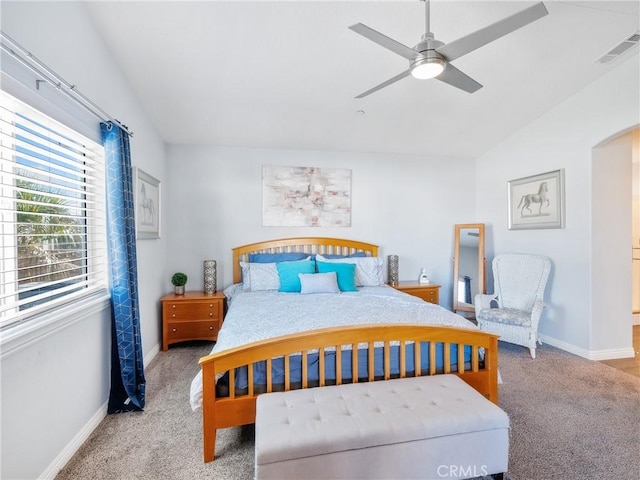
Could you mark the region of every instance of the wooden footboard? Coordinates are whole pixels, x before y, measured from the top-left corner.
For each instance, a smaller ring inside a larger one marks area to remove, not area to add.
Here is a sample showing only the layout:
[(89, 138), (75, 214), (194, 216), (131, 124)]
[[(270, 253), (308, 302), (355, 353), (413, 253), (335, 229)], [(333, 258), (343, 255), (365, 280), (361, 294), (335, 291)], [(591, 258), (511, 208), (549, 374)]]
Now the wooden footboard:
[[(203, 357), (200, 361), (203, 375), (203, 422), (204, 462), (214, 461), (216, 429), (254, 423), (257, 391), (274, 391), (275, 384), (271, 367), (274, 359), (284, 358), (284, 382), (278, 387), (287, 390), (294, 388), (308, 388), (317, 384), (321, 387), (329, 383), (338, 384), (350, 382), (385, 380), (390, 378), (451, 373), (456, 374), (494, 403), (498, 402), (498, 357), (497, 336), (485, 332), (460, 328), (418, 325), (371, 325), (321, 329), (270, 339)], [(216, 397), (215, 379), (227, 371), (229, 375), (229, 396)], [(248, 387), (239, 393), (234, 389), (236, 368), (247, 367)], [(253, 364), (266, 361), (266, 382), (259, 388), (255, 387)], [(325, 353), (331, 350), (344, 353), (335, 356), (335, 373), (329, 382), (325, 367)], [(315, 354), (318, 359), (317, 380), (313, 383), (309, 381), (308, 357)], [(301, 359), (301, 380), (293, 383), (290, 372), (291, 358)], [(352, 371), (347, 379), (343, 376), (341, 363), (346, 350), (350, 353)], [(358, 369), (358, 354), (366, 349), (367, 376), (363, 379)], [(374, 349), (382, 349), (382, 375), (376, 375)], [(425, 347), (428, 352), (428, 367), (425, 372), (420, 366)], [(430, 346), (441, 345), (443, 358), (436, 359), (436, 349)], [(391, 348), (397, 348), (398, 356), (392, 365)], [(406, 347), (412, 344), (413, 358), (407, 358)], [(451, 358), (452, 346), (457, 346), (457, 358)], [(456, 366), (456, 371), (451, 371), (451, 364)], [(441, 368), (436, 368), (439, 361)]]

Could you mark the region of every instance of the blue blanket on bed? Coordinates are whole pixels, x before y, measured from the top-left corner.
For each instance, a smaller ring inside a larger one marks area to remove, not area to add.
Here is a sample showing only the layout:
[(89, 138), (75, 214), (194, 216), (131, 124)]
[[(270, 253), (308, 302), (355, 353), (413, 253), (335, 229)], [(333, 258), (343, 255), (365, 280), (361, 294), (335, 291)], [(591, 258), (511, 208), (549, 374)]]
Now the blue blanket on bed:
[[(235, 285), (226, 290), (229, 300), (229, 308), (216, 343), (211, 353), (219, 352), (275, 337), (323, 328), (356, 325), (381, 324), (421, 324), (476, 329), (475, 325), (466, 319), (438, 305), (432, 304), (387, 286), (361, 287), (358, 292), (304, 295), (299, 293), (285, 293), (273, 291), (243, 292), (241, 286)], [(202, 396), (202, 375), (200, 371), (193, 380), (191, 388), (191, 405), (194, 410), (200, 407)], [(326, 379), (335, 379), (335, 352), (326, 352)], [(368, 377), (366, 357), (366, 351), (360, 351), (359, 355), (358, 378)], [(343, 380), (351, 377), (351, 351), (343, 353)], [(442, 372), (444, 363), (443, 345), (437, 346), (436, 369)], [(429, 351), (426, 345), (421, 351), (421, 368), (426, 371), (429, 367)], [(236, 388), (246, 388), (246, 370), (236, 372)], [(413, 346), (409, 344), (407, 348), (407, 370), (413, 370)], [(451, 356), (451, 371), (457, 371), (457, 346), (452, 345)], [(397, 347), (391, 355), (392, 371), (398, 372), (399, 366)], [(376, 376), (382, 375), (382, 351), (376, 353)], [(317, 378), (317, 357), (311, 356), (310, 376)], [(255, 383), (265, 382), (260, 375), (261, 366), (254, 369)], [(291, 382), (299, 381), (299, 374), (292, 371)], [(274, 368), (282, 370), (285, 363), (274, 362)], [(470, 351), (465, 351), (465, 363), (470, 361)]]

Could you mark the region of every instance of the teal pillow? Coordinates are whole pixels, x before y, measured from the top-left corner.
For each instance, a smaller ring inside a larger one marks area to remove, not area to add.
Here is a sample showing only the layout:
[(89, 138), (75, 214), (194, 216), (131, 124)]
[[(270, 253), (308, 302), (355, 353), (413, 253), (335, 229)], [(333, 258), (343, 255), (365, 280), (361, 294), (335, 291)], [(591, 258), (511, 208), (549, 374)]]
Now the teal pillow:
[(339, 289), (344, 292), (358, 291), (356, 285), (355, 273), (356, 267), (356, 263), (334, 263), (316, 262), (317, 268), (319, 273), (336, 272)]
[(298, 274), (302, 273), (305, 274), (315, 273), (315, 261), (292, 261), (290, 262), (282, 262), (276, 263), (280, 282), (279, 292), (301, 292), (301, 283)]

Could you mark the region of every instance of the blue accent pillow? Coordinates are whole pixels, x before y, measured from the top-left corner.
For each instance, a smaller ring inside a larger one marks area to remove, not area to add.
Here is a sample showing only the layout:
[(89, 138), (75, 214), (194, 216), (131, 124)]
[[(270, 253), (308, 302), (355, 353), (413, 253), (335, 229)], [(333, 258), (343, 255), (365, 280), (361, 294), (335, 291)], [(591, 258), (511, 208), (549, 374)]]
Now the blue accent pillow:
[(356, 266), (354, 263), (336, 263), (316, 262), (318, 272), (321, 273), (336, 272), (339, 289), (344, 292), (352, 292), (357, 291), (355, 274)]
[(315, 261), (291, 261), (289, 262), (281, 262), (276, 264), (280, 282), (279, 292), (301, 292), (301, 283), (298, 274), (308, 274), (315, 273)]
[(323, 257), (329, 259), (351, 258), (358, 258), (365, 257), (367, 256), (365, 252), (358, 252), (351, 254), (347, 255), (331, 254), (322, 254)]
[(293, 261), (303, 260), (310, 256), (309, 254), (302, 252), (285, 252), (283, 253), (265, 253), (249, 254), (248, 259), (249, 263), (273, 263)]

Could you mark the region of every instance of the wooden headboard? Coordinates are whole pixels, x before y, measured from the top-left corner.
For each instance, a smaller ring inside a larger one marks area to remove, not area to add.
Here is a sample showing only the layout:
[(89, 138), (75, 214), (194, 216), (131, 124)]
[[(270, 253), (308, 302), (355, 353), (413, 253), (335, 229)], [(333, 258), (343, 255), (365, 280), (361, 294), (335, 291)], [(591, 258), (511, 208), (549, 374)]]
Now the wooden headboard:
[(254, 243), (238, 247), (232, 249), (233, 255), (233, 283), (238, 283), (242, 281), (241, 274), (240, 261), (247, 262), (249, 254), (260, 253), (273, 253), (300, 252), (312, 254), (328, 254), (349, 255), (358, 252), (363, 252), (368, 256), (378, 256), (378, 246), (369, 243), (345, 239), (321, 237), (299, 237), (295, 238), (276, 239), (262, 242)]

